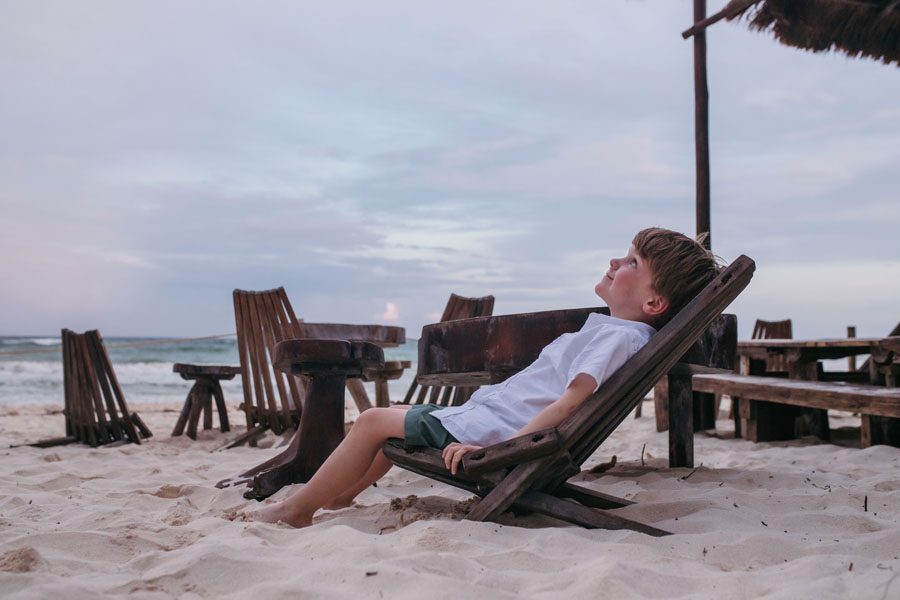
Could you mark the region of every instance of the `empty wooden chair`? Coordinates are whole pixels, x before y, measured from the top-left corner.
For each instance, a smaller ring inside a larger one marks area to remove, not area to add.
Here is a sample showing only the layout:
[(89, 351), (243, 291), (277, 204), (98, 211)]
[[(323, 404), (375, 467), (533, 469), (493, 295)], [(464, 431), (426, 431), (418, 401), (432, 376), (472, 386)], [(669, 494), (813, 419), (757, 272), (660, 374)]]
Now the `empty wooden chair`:
[(751, 339), (793, 339), (792, 330), (792, 323), (791, 319), (776, 321), (766, 321), (757, 319), (755, 323)]
[[(442, 406), (459, 405), (465, 403), (477, 387), (459, 387), (421, 386), (414, 380), (409, 389), (402, 403), (407, 404), (414, 404), (433, 403)], [(462, 319), (488, 316), (492, 315), (495, 297), (491, 295), (478, 298), (472, 298), (464, 297), (451, 293), (440, 322)]]
[(147, 438), (153, 435), (136, 413), (130, 413), (100, 334), (96, 329), (79, 334), (64, 328), (61, 333), (64, 383), (64, 408), (66, 436), (37, 442), (33, 446), (46, 447), (81, 441), (94, 447), (118, 441), (125, 441), (141, 444), (141, 438)]
[(274, 369), (273, 364), (275, 344), (283, 340), (303, 337), (298, 320), (283, 287), (270, 290), (258, 291), (233, 290), (233, 297), (244, 402), (242, 407), (245, 414), (248, 432), (230, 445), (251, 439), (268, 428), (277, 434), (296, 428), (299, 422), (305, 388), (305, 383), (301, 378), (288, 375)]
[[(234, 290), (233, 296), (244, 402), (242, 406), (246, 416), (247, 433), (226, 445), (226, 449), (249, 441), (251, 445), (267, 428), (278, 434), (294, 430), (300, 421), (306, 386), (305, 377), (286, 374), (274, 368), (275, 345), (283, 340), (311, 337), (331, 337), (340, 332), (340, 327), (327, 324), (308, 324), (297, 318), (282, 286), (271, 290), (257, 291)], [(372, 406), (361, 382), (357, 379), (347, 380), (347, 386), (360, 412)]]

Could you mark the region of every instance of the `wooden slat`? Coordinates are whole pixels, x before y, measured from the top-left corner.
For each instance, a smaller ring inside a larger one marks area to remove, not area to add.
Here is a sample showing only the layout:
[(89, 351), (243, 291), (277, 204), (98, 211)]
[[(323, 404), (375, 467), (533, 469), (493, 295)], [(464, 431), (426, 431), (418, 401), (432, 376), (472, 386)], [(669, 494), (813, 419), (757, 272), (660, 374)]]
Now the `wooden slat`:
[(129, 411), (123, 394), (114, 371), (106, 349), (99, 332), (95, 331), (98, 353), (104, 369), (106, 371), (110, 386), (114, 395), (122, 417), (121, 418), (123, 428), (133, 443), (140, 444), (141, 437), (131, 418), (132, 413)]
[(73, 339), (73, 346), (76, 351), (74, 355), (76, 359), (75, 368), (79, 383), (79, 392), (75, 400), (79, 404), (82, 421), (82, 426), (87, 435), (86, 440), (92, 447), (98, 446), (100, 442), (93, 410), (93, 400), (90, 388), (90, 375), (86, 364), (89, 359), (86, 355), (82, 343), (84, 335), (75, 335)]
[(600, 509), (588, 507), (573, 501), (559, 498), (545, 493), (534, 491), (526, 491), (515, 501), (515, 505), (532, 511), (547, 515), (588, 528), (600, 528), (613, 530), (627, 529), (657, 537), (671, 535), (671, 533), (655, 527), (622, 517)]
[(255, 383), (259, 410), (266, 415), (267, 423), (274, 433), (279, 434), (284, 431), (281, 420), (278, 416), (278, 407), (271, 383), (269, 362), (266, 353), (259, 313), (257, 293), (249, 293), (246, 297), (250, 322), (248, 342), (252, 351), (251, 355), (256, 367), (255, 374), (258, 379)]
[(251, 314), (256, 326), (254, 333), (257, 346), (258, 357), (261, 361), (261, 371), (264, 389), (266, 394), (268, 409), (273, 421), (279, 423), (281, 427), (271, 429), (277, 434), (289, 428), (290, 423), (285, 423), (279, 411), (280, 403), (280, 398), (276, 396), (272, 381), (276, 374), (274, 367), (274, 344), (272, 344), (272, 335), (267, 322), (267, 313), (264, 293), (257, 293), (252, 295)]
[(741, 375), (699, 375), (693, 377), (693, 386), (695, 390), (711, 393), (723, 393), (749, 399), (822, 409), (831, 409), (862, 413), (875, 416), (900, 417), (900, 389), (874, 386), (868, 386), (828, 382)]
[(73, 430), (73, 435), (80, 441), (87, 443), (87, 430), (83, 429), (84, 423), (84, 419), (81, 413), (81, 404), (80, 399), (81, 393), (80, 370), (76, 368), (77, 362), (77, 356), (76, 345), (73, 339), (73, 332), (64, 331), (64, 337), (63, 358), (70, 375), (70, 395), (67, 401), (72, 420)]
[[(283, 287), (278, 287), (273, 294), (273, 299), (276, 313), (281, 324), (281, 341), (301, 337), (299, 325)], [(305, 381), (300, 377), (285, 373), (287, 384), (290, 391), (290, 397), (283, 399), (282, 405), (287, 412), (285, 416), (293, 426), (294, 420), (299, 421), (302, 411), (303, 402), (307, 385)], [(293, 411), (294, 417), (290, 411)]]
[(301, 324), (302, 320), (297, 318), (294, 312), (283, 286), (278, 286), (274, 291), (281, 305), (287, 313), (288, 321), (291, 326), (291, 338), (298, 338), (302, 337)]
[(248, 429), (254, 424), (258, 422), (268, 427), (269, 426), (264, 395), (255, 346), (252, 338), (253, 322), (250, 313), (250, 293), (235, 289), (236, 299), (236, 317), (240, 315), (239, 336), (239, 344), (243, 341), (243, 350), (242, 357), (246, 354), (246, 365), (242, 361), (242, 379), (247, 382), (250, 389), (249, 393), (245, 393), (244, 405), (248, 415)]
[(72, 375), (67, 360), (68, 354), (67, 350), (68, 338), (68, 329), (61, 329), (61, 338), (63, 369), (64, 385), (64, 411), (66, 436), (69, 437), (73, 436), (72, 416), (71, 414), (70, 399), (72, 396), (71, 388), (72, 384)]
[[(119, 421), (114, 398), (109, 385), (107, 375), (103, 369), (98, 369), (98, 379), (109, 416), (112, 437), (117, 440), (123, 439), (125, 434), (122, 426)], [(89, 347), (92, 362), (97, 365), (101, 365), (102, 361), (98, 347), (101, 343), (98, 338), (88, 337)], [(86, 332), (86, 337), (92, 332)]]
[[(283, 328), (276, 305), (274, 294), (265, 293), (260, 295), (261, 322), (269, 356), (274, 357), (272, 362), (274, 366), (275, 345), (285, 339)], [(273, 369), (273, 375), (279, 395), (281, 410), (280, 416), (286, 429), (292, 425), (291, 416), (291, 401), (288, 396), (286, 383), (284, 379), (285, 375), (277, 369)]]
[(571, 498), (582, 504), (595, 508), (613, 509), (635, 504), (633, 501), (609, 495), (581, 486), (569, 483), (566, 483), (559, 486), (553, 493), (559, 497)]
[(64, 407), (66, 427), (66, 436), (78, 437), (78, 432), (76, 428), (78, 424), (78, 419), (76, 414), (76, 410), (73, 404), (75, 396), (75, 388), (77, 384), (72, 366), (71, 330), (65, 329), (61, 329), (62, 351), (62, 356), (64, 375)]
[(94, 421), (98, 434), (98, 440), (101, 445), (113, 441), (110, 435), (107, 417), (98, 382), (103, 373), (102, 367), (94, 362), (88, 337), (91, 332), (87, 332), (78, 338), (84, 360), (82, 365), (85, 371), (88, 385), (88, 391), (94, 411)]
[(448, 321), (455, 318), (457, 307), (461, 298), (457, 294), (451, 293), (450, 297), (443, 313), (441, 317), (440, 321)]
[(460, 487), (460, 483), (471, 486), (463, 489), (470, 489), (476, 493), (483, 495), (489, 491), (495, 483), (484, 477), (470, 474), (460, 469), (455, 477), (446, 467), (440, 450), (426, 447), (418, 448), (413, 451), (407, 450), (403, 439), (391, 438), (383, 445), (384, 455), (397, 465), (429, 477), (440, 477), (443, 482)]
[(495, 520), (513, 504), (544, 472), (551, 465), (556, 461), (558, 454), (541, 457), (532, 461), (520, 463), (469, 512), (465, 519), (476, 521)]
[(251, 380), (252, 376), (249, 358), (249, 351), (247, 346), (243, 310), (242, 291), (235, 289), (233, 292), (233, 303), (235, 314), (239, 359), (242, 375), (241, 379), (244, 401), (246, 424), (249, 431), (256, 422), (252, 414), (253, 400), (251, 384)]

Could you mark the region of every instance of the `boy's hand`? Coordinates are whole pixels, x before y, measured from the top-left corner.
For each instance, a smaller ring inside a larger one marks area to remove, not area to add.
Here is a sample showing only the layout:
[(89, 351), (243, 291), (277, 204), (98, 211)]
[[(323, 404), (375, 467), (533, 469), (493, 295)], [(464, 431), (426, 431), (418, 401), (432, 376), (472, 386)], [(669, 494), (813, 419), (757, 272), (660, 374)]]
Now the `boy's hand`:
[(454, 476), (457, 472), (458, 466), (463, 456), (470, 451), (481, 449), (480, 446), (462, 444), (454, 441), (443, 449), (442, 456), (446, 466)]

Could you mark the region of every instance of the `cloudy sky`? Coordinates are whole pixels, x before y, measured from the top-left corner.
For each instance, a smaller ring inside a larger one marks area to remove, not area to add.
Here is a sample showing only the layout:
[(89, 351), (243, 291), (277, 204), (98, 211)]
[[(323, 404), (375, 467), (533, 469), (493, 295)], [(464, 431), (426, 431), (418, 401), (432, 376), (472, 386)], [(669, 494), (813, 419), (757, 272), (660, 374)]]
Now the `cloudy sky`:
[[(193, 336), (234, 331), (231, 290), (285, 287), (298, 314), (307, 320), (404, 324), (411, 338), (439, 315), (450, 292), (473, 296), (495, 294), (497, 314), (600, 304), (591, 291), (612, 256), (622, 255), (636, 230), (654, 224), (694, 233), (692, 43), (679, 36), (691, 23), (691, 0), (422, 1), (408, 0), (305, 2), (187, 1), (62, 1), (0, 0), (0, 282), (0, 334), (51, 334), (63, 327), (118, 335)], [(744, 252), (758, 262), (757, 276), (733, 308), (746, 338), (755, 318), (793, 318), (795, 336), (839, 336), (853, 323), (861, 335), (883, 335), (900, 320), (900, 69), (876, 62), (788, 49), (738, 24), (721, 22), (708, 31), (711, 120), (713, 250), (727, 261)], [(726, 0), (709, 0), (710, 15)]]

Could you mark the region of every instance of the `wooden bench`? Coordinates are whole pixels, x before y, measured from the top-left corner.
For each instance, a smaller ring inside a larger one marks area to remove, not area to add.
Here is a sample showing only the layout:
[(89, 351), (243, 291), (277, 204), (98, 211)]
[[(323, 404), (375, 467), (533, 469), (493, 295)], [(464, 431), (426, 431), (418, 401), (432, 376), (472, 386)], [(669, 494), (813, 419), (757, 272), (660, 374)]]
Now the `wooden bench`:
[[(738, 413), (734, 418), (741, 420), (740, 431), (745, 438), (751, 441), (768, 441), (793, 438), (793, 430), (787, 431), (784, 423), (773, 424), (761, 422), (757, 409), (759, 401), (818, 409), (832, 409), (860, 413), (862, 417), (861, 446), (866, 447), (877, 444), (887, 444), (900, 447), (900, 388), (847, 384), (843, 383), (729, 374), (693, 375), (692, 386), (694, 391), (725, 394), (740, 399)], [(891, 417), (876, 420), (870, 417)]]

